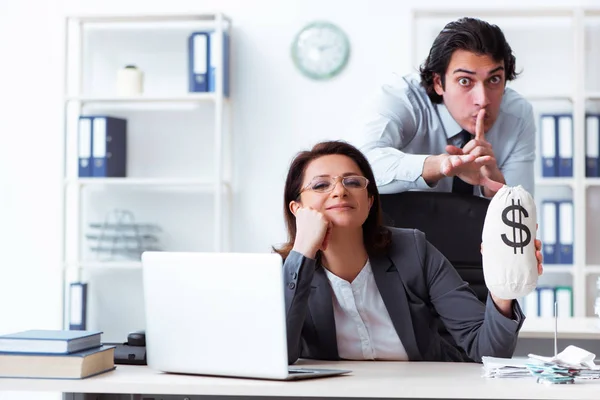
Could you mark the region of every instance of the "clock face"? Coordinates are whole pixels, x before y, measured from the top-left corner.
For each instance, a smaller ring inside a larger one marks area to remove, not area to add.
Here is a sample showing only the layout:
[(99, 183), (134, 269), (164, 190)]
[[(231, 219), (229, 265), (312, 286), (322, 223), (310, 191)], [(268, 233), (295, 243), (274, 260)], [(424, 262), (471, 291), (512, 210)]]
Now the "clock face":
[(345, 66), (349, 58), (350, 46), (349, 41), (345, 33), (339, 28), (331, 23), (323, 22), (315, 22), (308, 25), (301, 30), (296, 37), (292, 45), (292, 58), (297, 68), (306, 76), (310, 78), (319, 80), (331, 78), (339, 73)]

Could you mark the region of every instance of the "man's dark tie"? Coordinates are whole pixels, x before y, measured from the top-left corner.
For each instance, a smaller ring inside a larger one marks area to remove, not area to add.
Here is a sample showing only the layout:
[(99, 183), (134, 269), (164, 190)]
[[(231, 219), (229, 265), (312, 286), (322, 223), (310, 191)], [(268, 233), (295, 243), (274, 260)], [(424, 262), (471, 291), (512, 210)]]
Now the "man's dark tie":
[[(453, 183), (452, 192), (460, 194), (466, 194), (473, 195), (473, 185), (465, 182), (457, 176), (454, 176)], [(453, 145), (462, 149), (473, 137), (467, 130), (463, 130), (454, 136), (449, 139), (449, 144)]]

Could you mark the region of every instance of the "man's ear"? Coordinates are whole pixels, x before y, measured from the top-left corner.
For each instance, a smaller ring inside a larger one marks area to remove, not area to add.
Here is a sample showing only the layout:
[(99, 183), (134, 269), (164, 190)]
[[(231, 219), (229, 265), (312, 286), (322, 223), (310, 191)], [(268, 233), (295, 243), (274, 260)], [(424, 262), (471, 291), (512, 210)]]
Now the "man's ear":
[(301, 208), (301, 204), (298, 202), (294, 200), (289, 203), (289, 208), (293, 215), (296, 216), (296, 213), (299, 208)]
[(439, 95), (442, 96), (444, 92), (444, 89), (441, 81), (441, 77), (439, 74), (435, 73), (433, 75), (433, 84), (435, 92)]

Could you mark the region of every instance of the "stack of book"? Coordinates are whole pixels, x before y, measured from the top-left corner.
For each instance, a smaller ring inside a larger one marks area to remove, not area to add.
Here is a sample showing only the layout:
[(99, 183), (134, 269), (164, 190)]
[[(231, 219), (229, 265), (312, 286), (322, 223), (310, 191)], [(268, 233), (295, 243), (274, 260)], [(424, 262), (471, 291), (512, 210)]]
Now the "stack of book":
[(30, 330), (21, 332), (0, 336), (0, 377), (21, 378), (81, 379), (85, 378), (115, 369), (114, 360), (114, 346), (101, 345), (101, 332), (95, 331)]

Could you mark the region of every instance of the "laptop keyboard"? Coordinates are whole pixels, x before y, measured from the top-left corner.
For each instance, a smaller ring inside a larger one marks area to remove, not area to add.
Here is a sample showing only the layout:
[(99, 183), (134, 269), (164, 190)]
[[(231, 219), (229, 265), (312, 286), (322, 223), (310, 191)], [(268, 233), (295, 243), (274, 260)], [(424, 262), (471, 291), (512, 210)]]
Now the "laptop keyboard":
[(311, 370), (299, 369), (289, 369), (289, 374), (311, 374), (315, 372), (316, 371)]

